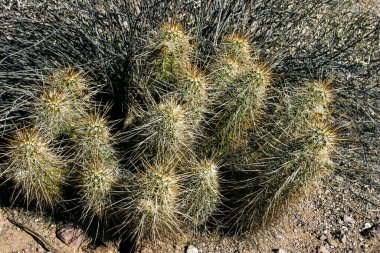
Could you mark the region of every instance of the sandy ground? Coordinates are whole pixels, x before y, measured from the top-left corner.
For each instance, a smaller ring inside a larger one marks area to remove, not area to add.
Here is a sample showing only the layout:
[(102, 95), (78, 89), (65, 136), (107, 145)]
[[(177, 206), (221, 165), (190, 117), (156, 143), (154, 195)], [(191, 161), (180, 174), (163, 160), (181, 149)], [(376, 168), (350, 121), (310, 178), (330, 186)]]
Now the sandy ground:
[[(199, 252), (226, 252), (237, 253), (260, 252), (273, 252), (277, 249), (282, 249), (286, 252), (325, 252), (350, 252), (380, 252), (380, 237), (372, 236), (367, 236), (362, 233), (365, 229), (380, 222), (379, 193), (369, 185), (363, 187), (360, 183), (354, 184), (340, 175), (332, 175), (329, 179), (320, 183), (315, 191), (308, 198), (304, 198), (268, 230), (246, 238), (228, 237), (223, 237), (212, 234), (196, 236), (185, 236), (175, 242), (159, 242), (155, 245), (145, 243), (138, 252), (185, 252), (187, 246), (192, 245), (199, 249)], [(23, 252), (48, 252), (33, 238), (24, 231), (10, 223), (7, 218), (15, 220), (29, 227), (46, 239), (59, 252), (102, 252), (106, 253), (118, 252), (118, 242), (96, 247), (84, 244), (81, 248), (69, 247), (62, 243), (56, 236), (56, 230), (62, 223), (56, 223), (48, 217), (44, 217), (22, 209), (15, 209), (3, 208), (0, 217), (0, 252), (4, 253)]]

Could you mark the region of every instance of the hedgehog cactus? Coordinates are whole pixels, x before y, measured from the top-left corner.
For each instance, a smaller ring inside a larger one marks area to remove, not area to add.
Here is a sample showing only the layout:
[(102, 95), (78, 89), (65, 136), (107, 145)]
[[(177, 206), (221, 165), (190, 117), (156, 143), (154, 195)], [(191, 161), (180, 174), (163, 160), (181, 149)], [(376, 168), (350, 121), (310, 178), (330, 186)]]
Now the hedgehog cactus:
[(147, 50), (149, 51), (148, 60), (148, 73), (152, 73), (154, 81), (152, 82), (153, 86), (148, 89), (151, 91), (156, 92), (159, 94), (172, 90), (174, 88), (179, 76), (191, 65), (190, 53), (192, 48), (191, 42), (191, 38), (186, 34), (181, 25), (174, 23), (164, 23), (160, 29), (149, 36), (147, 40)]
[(209, 101), (208, 102), (209, 97), (208, 90), (209, 89), (207, 80), (203, 73), (199, 69), (193, 68), (186, 69), (182, 75), (180, 75), (178, 82), (178, 88), (173, 92), (178, 101), (189, 111), (191, 117), (194, 122), (194, 127), (198, 127), (200, 123), (201, 124), (205, 117), (205, 113), (207, 112)]
[(220, 195), (219, 172), (218, 164), (211, 159), (205, 159), (193, 163), (183, 168), (184, 178), (184, 189), (185, 189), (182, 200), (186, 215), (192, 220), (196, 228), (201, 225), (205, 225), (205, 223), (211, 215), (215, 214), (221, 197)]
[(73, 101), (77, 100), (77, 102), (81, 103), (90, 101), (92, 96), (95, 92), (90, 89), (91, 83), (85, 76), (81, 71), (78, 71), (71, 68), (63, 68), (56, 71), (52, 72), (50, 76), (48, 76), (46, 82), (52, 89), (56, 89), (60, 90), (69, 97)]
[(118, 163), (115, 161), (104, 161), (100, 158), (93, 155), (91, 160), (85, 160), (81, 165), (79, 173), (78, 187), (81, 198), (81, 203), (83, 211), (82, 214), (82, 218), (86, 218), (90, 217), (91, 219), (95, 216), (101, 219), (105, 219), (108, 209), (112, 204), (112, 196), (113, 188), (120, 176)]
[(230, 150), (235, 150), (241, 146), (247, 138), (248, 131), (254, 127), (257, 123), (265, 105), (265, 99), (266, 91), (270, 83), (270, 72), (263, 66), (258, 64), (254, 64), (243, 72), (242, 72), (233, 79), (226, 90), (219, 97), (218, 102), (219, 104), (216, 109), (215, 115), (212, 120), (213, 122), (216, 138), (219, 143), (221, 151), (224, 153)]
[(193, 124), (188, 110), (182, 106), (174, 99), (168, 99), (158, 104), (152, 105), (147, 111), (143, 112), (136, 125), (130, 132), (129, 139), (137, 139), (138, 143), (136, 144), (133, 157), (135, 158), (146, 156), (162, 162), (167, 161), (176, 160), (183, 157), (186, 153), (190, 151), (196, 134), (193, 128)]
[(237, 34), (232, 34), (232, 35), (225, 37), (222, 42), (220, 46), (219, 54), (217, 57), (220, 59), (225, 58), (223, 59), (228, 59), (228, 57), (230, 57), (234, 60), (244, 65), (245, 65), (253, 60), (252, 55), (253, 51), (252, 47), (249, 42), (248, 38), (244, 36)]
[(313, 82), (308, 82), (296, 90), (288, 92), (284, 89), (280, 95), (280, 100), (275, 113), (275, 125), (273, 128), (283, 133), (284, 137), (282, 138), (291, 138), (291, 136), (297, 136), (304, 126), (308, 124), (308, 122), (318, 120), (326, 120), (329, 115), (329, 107), (333, 98), (330, 86), (331, 86), (331, 81), (311, 81)]
[(92, 155), (99, 156), (103, 160), (112, 159), (115, 155), (115, 153), (112, 146), (115, 142), (114, 138), (111, 134), (109, 124), (104, 116), (96, 111), (84, 115), (82, 119), (76, 126), (75, 132), (72, 137), (75, 142), (75, 147), (78, 152), (80, 159), (87, 160), (92, 159)]
[[(121, 220), (120, 231), (128, 228), (131, 235), (138, 239), (154, 239), (164, 235), (174, 236), (182, 231), (181, 226), (191, 223), (191, 228), (195, 231), (212, 221), (214, 214), (224, 214), (218, 208), (229, 204), (233, 212), (230, 221), (238, 231), (252, 230), (270, 223), (293, 200), (297, 198), (302, 190), (331, 169), (331, 158), (336, 140), (335, 129), (329, 126), (329, 110), (332, 94), (329, 81), (312, 81), (299, 88), (279, 88), (277, 95), (267, 100), (272, 84), (271, 69), (256, 58), (248, 38), (235, 34), (225, 37), (221, 42), (214, 59), (207, 66), (196, 61), (192, 39), (178, 23), (165, 23), (156, 31), (149, 33), (145, 40), (143, 59), (136, 58), (131, 90), (133, 99), (129, 105), (131, 113), (125, 121), (126, 142), (118, 143), (119, 134), (113, 135), (106, 115), (108, 111), (101, 113), (93, 98), (96, 93), (91, 82), (79, 71), (69, 68), (56, 70), (46, 79), (28, 112), (34, 120), (32, 129), (17, 130), (4, 151), (8, 164), (3, 175), (14, 182), (28, 202), (35, 200), (39, 206), (53, 206), (61, 201), (61, 186), (66, 183), (66, 170), (63, 164), (68, 163), (76, 169), (72, 183), (79, 195), (82, 218), (98, 219), (105, 222), (112, 212)], [(116, 144), (129, 155), (122, 159), (137, 170), (132, 171), (122, 170)], [(66, 148), (66, 157), (60, 156), (58, 151), (52, 144)]]
[(170, 235), (174, 236), (181, 232), (179, 218), (180, 214), (178, 205), (181, 192), (180, 179), (174, 172), (173, 168), (167, 165), (155, 164), (150, 164), (144, 163), (144, 170), (139, 172), (123, 182), (119, 191), (119, 199), (116, 203), (118, 212), (123, 219), (122, 228), (131, 227), (131, 234), (137, 238), (148, 238), (155, 239), (163, 235)]
[(265, 98), (267, 89), (271, 82), (271, 78), (270, 69), (259, 62), (254, 62), (251, 53), (252, 50), (246, 38), (234, 35), (226, 38), (222, 43), (221, 49), (216, 58), (216, 62), (213, 67), (216, 68), (211, 74), (212, 80), (212, 90), (214, 93), (216, 104), (213, 118), (211, 119), (215, 138), (218, 143), (219, 151), (223, 154), (236, 150), (243, 145), (246, 141), (248, 133), (258, 121), (259, 117), (265, 106)]
[(47, 80), (47, 86), (42, 88), (41, 89), (40, 94), (32, 103), (32, 109), (31, 114), (35, 119), (35, 125), (41, 129), (53, 138), (58, 136), (63, 133), (68, 134), (72, 132), (79, 120), (86, 111), (89, 105), (92, 92), (89, 87), (89, 83), (80, 72), (77, 72), (71, 69), (60, 69), (50, 75)]
[(111, 135), (108, 123), (104, 117), (96, 111), (85, 116), (78, 125), (73, 138), (77, 152), (77, 158), (79, 166), (79, 181), (78, 186), (82, 200), (84, 218), (88, 216), (96, 216), (100, 218), (104, 218), (108, 206), (112, 204), (112, 190), (120, 175), (119, 165), (116, 153), (114, 149), (114, 137)]
[(63, 133), (72, 131), (73, 123), (77, 121), (80, 117), (82, 112), (76, 110), (73, 104), (70, 100), (67, 95), (57, 90), (43, 90), (40, 96), (36, 98), (33, 104), (34, 106), (32, 114), (35, 116), (35, 122), (36, 126), (43, 130), (49, 135), (54, 136), (52, 137), (58, 136)]
[[(254, 149), (249, 155), (245, 157), (248, 169), (241, 176), (250, 178), (243, 188), (245, 195), (235, 212), (232, 218), (238, 230), (253, 230), (269, 223), (287, 208), (288, 203), (298, 198), (302, 191), (322, 176), (330, 172), (332, 164), (331, 159), (336, 141), (336, 130), (328, 124), (329, 104), (333, 98), (330, 89), (330, 82), (309, 82), (304, 86), (295, 90), (291, 97), (287, 97), (287, 93), (283, 93), (272, 121), (267, 128), (272, 130), (265, 135), (271, 136), (266, 143), (259, 145), (261, 149)], [(256, 164), (252, 170), (252, 164)]]
[(244, 173), (249, 179), (243, 188), (245, 196), (239, 202), (238, 207), (234, 209), (232, 221), (240, 231), (250, 230), (251, 231), (264, 226), (270, 223), (284, 211), (289, 203), (298, 198), (304, 189), (311, 185), (321, 176), (331, 172), (331, 154), (333, 151), (336, 137), (334, 129), (322, 124), (317, 123), (310, 126), (303, 135), (279, 149), (273, 155), (273, 157), (262, 158), (262, 165)]
[(65, 178), (67, 171), (64, 166), (64, 158), (60, 156), (58, 151), (51, 146), (51, 141), (43, 136), (37, 129), (20, 129), (15, 132), (5, 149), (5, 157), (9, 161), (8, 166), (4, 171), (4, 175), (15, 183), (16, 187), (25, 198), (27, 204), (35, 200), (36, 204), (39, 208), (47, 207), (51, 208), (62, 201), (62, 186), (65, 182)]
[(239, 77), (241, 73), (245, 72), (246, 69), (254, 62), (251, 56), (252, 48), (247, 39), (241, 36), (237, 35), (231, 35), (223, 39), (221, 46), (216, 56), (216, 58), (210, 68), (211, 76), (213, 83), (213, 92), (222, 96), (224, 92), (226, 92), (234, 79)]

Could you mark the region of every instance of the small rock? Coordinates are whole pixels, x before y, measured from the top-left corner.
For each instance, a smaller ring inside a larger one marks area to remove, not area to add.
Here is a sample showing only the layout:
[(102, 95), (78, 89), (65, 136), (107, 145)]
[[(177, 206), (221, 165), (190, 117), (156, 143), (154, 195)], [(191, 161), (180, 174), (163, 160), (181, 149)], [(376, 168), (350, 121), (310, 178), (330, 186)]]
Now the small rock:
[(199, 253), (198, 249), (194, 246), (193, 245), (189, 245), (186, 250), (186, 253)]
[(373, 226), (369, 223), (365, 223), (364, 226), (365, 229), (371, 228)]
[(330, 245), (334, 247), (337, 247), (338, 245), (337, 241), (333, 239), (329, 238), (327, 241), (329, 244)]
[(62, 242), (69, 246), (71, 246), (75, 248), (79, 248), (86, 239), (86, 237), (83, 230), (79, 228), (75, 228), (72, 224), (68, 224), (61, 227), (57, 229), (56, 235)]
[(352, 224), (355, 224), (356, 221), (355, 220), (353, 217), (346, 215), (345, 214), (343, 218), (344, 222)]
[(329, 252), (326, 247), (322, 246), (320, 246), (318, 250), (318, 253), (329, 253)]
[(283, 249), (279, 248), (280, 249), (276, 249), (272, 250), (272, 252), (279, 253), (285, 253), (287, 252)]
[(345, 244), (347, 240), (346, 234), (345, 236), (344, 234), (341, 239), (340, 238), (341, 242)]
[(281, 241), (282, 239), (283, 241), (284, 237), (281, 233), (276, 233), (275, 236), (276, 239)]
[[(374, 225), (367, 228), (366, 228), (360, 232), (362, 236), (369, 238), (370, 238), (374, 236), (380, 238), (380, 224), (374, 224)], [(365, 227), (367, 227), (366, 225)]]
[(373, 235), (378, 237), (379, 239), (380, 237), (380, 224), (376, 224), (371, 227), (371, 231), (370, 231)]
[(328, 238), (324, 235), (321, 235), (319, 238), (319, 240), (323, 241), (327, 239)]
[(343, 234), (347, 232), (348, 232), (349, 229), (347, 228), (349, 227), (343, 226), (341, 228), (341, 233)]

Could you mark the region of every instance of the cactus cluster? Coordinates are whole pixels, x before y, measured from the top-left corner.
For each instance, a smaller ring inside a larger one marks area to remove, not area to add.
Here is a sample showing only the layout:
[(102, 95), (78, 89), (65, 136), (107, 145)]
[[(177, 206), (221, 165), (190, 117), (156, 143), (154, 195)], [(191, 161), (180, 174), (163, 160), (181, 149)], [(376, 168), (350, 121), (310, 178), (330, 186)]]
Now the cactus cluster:
[(274, 109), (274, 113), (267, 118), (265, 124), (256, 132), (251, 134), (252, 144), (244, 156), (236, 155), (234, 162), (241, 166), (232, 165), (234, 171), (238, 171), (234, 176), (237, 182), (243, 178), (247, 179), (240, 194), (232, 190), (237, 204), (233, 210), (231, 221), (238, 231), (254, 230), (263, 227), (274, 220), (287, 208), (288, 204), (299, 197), (305, 189), (312, 185), (318, 178), (331, 172), (332, 166), (332, 156), (337, 139), (336, 135), (337, 129), (329, 123), (330, 107), (329, 103), (332, 99), (330, 82), (315, 81), (308, 82), (301, 87), (293, 90), (284, 89), (278, 94), (279, 100)]
[(332, 164), (331, 160), (336, 140), (336, 129), (330, 125), (330, 104), (332, 100), (331, 81), (308, 81), (299, 87), (273, 89), (272, 71), (269, 66), (258, 59), (248, 38), (237, 34), (226, 36), (221, 42), (211, 62), (204, 67), (197, 62), (195, 41), (178, 23), (166, 23), (145, 38), (142, 58), (137, 59), (138, 70), (133, 80), (135, 94), (128, 102), (130, 108), (121, 134), (113, 134), (112, 126), (107, 119), (107, 107), (98, 105), (94, 98), (97, 91), (91, 81), (82, 72), (72, 69), (59, 69), (53, 72), (44, 80), (31, 104), (29, 113), (33, 121), (26, 127), (16, 131), (5, 144), (4, 153), (8, 166), (4, 170), (4, 177), (15, 182), (16, 187), (27, 200), (52, 207), (56, 203), (62, 204), (62, 186), (67, 185), (76, 189), (78, 202), (84, 218), (118, 219), (118, 230), (127, 232), (138, 239), (155, 239), (168, 234), (180, 234), (185, 225), (194, 231), (207, 226), (215, 215), (227, 215), (226, 224), (237, 231), (251, 231), (269, 223), (316, 178), (330, 171)]
[(96, 91), (91, 83), (82, 72), (69, 68), (63, 68), (50, 73), (38, 89), (28, 91), (35, 94), (33, 98), (29, 103), (28, 119), (32, 119), (32, 122), (24, 122), (24, 127), (14, 133), (6, 143), (4, 155), (8, 165), (4, 171), (6, 178), (15, 182), (15, 189), (25, 193), (25, 198), (28, 204), (33, 201), (39, 206), (54, 208), (56, 204), (64, 204), (63, 190), (66, 185), (74, 185), (79, 188), (80, 206), (84, 218), (97, 216), (101, 219), (105, 214), (106, 209), (111, 203), (111, 196), (112, 188), (117, 180), (119, 169), (117, 154), (114, 148), (115, 141), (111, 133), (105, 114), (100, 111), (102, 107), (96, 104), (93, 98)]

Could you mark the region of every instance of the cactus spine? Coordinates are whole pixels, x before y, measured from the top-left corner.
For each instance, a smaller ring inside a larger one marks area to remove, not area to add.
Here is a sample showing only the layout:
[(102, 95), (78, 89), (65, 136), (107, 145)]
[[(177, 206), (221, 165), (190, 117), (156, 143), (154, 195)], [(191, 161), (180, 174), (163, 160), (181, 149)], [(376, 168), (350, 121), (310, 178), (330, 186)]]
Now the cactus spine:
[(82, 115), (86, 113), (93, 92), (89, 89), (89, 83), (83, 75), (82, 73), (69, 68), (70, 69), (61, 69), (54, 72), (47, 78), (46, 86), (41, 88), (39, 93), (40, 93), (32, 103), (32, 109), (31, 113), (35, 120), (35, 125), (53, 138), (57, 137), (61, 134), (70, 134), (73, 129)]
[(42, 208), (47, 207), (52, 208), (62, 200), (62, 186), (65, 182), (65, 178), (67, 171), (64, 165), (63, 159), (59, 154), (56, 149), (51, 146), (51, 142), (40, 133), (37, 129), (32, 128), (18, 129), (9, 140), (8, 144), (5, 149), (5, 155), (8, 162), (8, 166), (4, 171), (4, 175), (15, 183), (16, 188), (24, 195), (27, 204), (35, 200), (37, 207)]
[(77, 127), (74, 139), (77, 152), (77, 160), (79, 165), (79, 182), (78, 187), (80, 192), (83, 209), (83, 217), (94, 216), (101, 218), (105, 218), (107, 209), (112, 203), (112, 192), (120, 174), (118, 161), (114, 146), (114, 137), (111, 135), (107, 120), (99, 113), (96, 111), (85, 116)]
[(263, 165), (252, 170), (244, 173), (249, 179), (245, 186), (244, 197), (240, 202), (237, 208), (234, 209), (233, 222), (237, 223), (237, 229), (241, 231), (249, 230), (251, 231), (269, 224), (285, 210), (289, 203), (297, 199), (305, 188), (311, 185), (321, 176), (331, 171), (331, 155), (334, 148), (335, 138), (335, 130), (326, 125), (318, 123), (319, 124), (312, 124), (306, 131), (303, 136), (296, 139), (273, 154), (273, 157), (261, 160)]
[(205, 225), (205, 223), (211, 215), (215, 214), (221, 197), (220, 195), (219, 174), (219, 166), (211, 159), (203, 159), (203, 160), (195, 162), (183, 168), (184, 174), (184, 187), (186, 190), (184, 191), (182, 200), (184, 209), (186, 214), (194, 224), (196, 228), (201, 225)]
[(265, 97), (267, 89), (271, 82), (271, 75), (269, 69), (259, 62), (254, 62), (251, 53), (252, 50), (248, 42), (245, 38), (236, 35), (225, 38), (214, 65), (215, 70), (212, 74), (213, 88), (216, 98), (214, 99), (217, 103), (213, 118), (211, 119), (215, 134), (215, 138), (219, 144), (219, 149), (222, 154), (235, 150), (244, 144), (249, 132), (257, 122), (262, 111), (265, 105)]
[(144, 170), (134, 174), (131, 178), (121, 185), (119, 199), (117, 202), (117, 209), (119, 213), (123, 218), (123, 222), (122, 227), (132, 227), (132, 235), (139, 239), (144, 238), (149, 238), (154, 240), (165, 234), (176, 235), (181, 232), (179, 220), (180, 212), (179, 213), (178, 203), (181, 192), (180, 180), (178, 176), (174, 173), (173, 169), (166, 165), (154, 164), (150, 164), (144, 163)]

